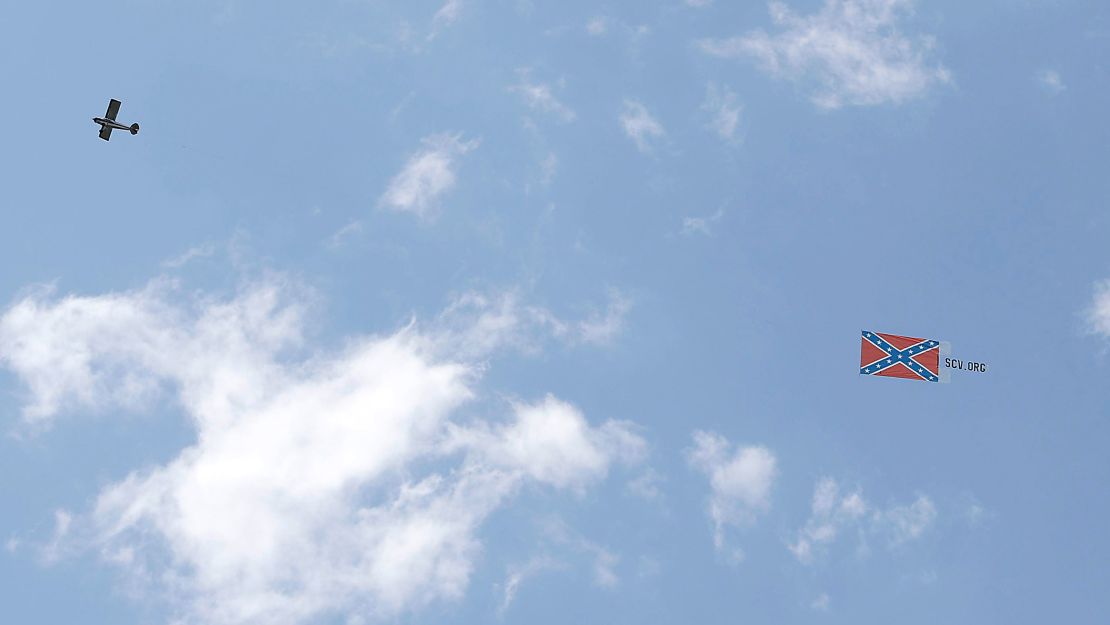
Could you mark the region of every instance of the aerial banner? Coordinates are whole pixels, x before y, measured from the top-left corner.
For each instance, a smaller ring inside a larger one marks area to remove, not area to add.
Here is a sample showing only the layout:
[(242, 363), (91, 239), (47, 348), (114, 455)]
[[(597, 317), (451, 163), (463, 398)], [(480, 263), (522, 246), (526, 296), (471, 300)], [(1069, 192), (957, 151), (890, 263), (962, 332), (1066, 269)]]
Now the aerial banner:
[(864, 330), (862, 334), (861, 347), (860, 374), (932, 382), (948, 381), (947, 372), (940, 372), (940, 353), (943, 346), (947, 356), (947, 345), (937, 340), (910, 337)]

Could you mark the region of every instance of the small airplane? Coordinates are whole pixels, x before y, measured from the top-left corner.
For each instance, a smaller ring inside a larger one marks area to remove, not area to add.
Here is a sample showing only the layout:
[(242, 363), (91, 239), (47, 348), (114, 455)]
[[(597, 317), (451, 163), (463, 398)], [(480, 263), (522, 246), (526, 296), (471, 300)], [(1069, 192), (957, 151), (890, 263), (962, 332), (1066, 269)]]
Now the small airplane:
[(113, 129), (128, 130), (132, 135), (136, 135), (139, 130), (139, 123), (134, 123), (129, 126), (120, 123), (116, 121), (116, 116), (120, 108), (121, 102), (115, 99), (111, 99), (104, 117), (94, 117), (93, 121), (102, 127), (98, 137), (108, 142)]

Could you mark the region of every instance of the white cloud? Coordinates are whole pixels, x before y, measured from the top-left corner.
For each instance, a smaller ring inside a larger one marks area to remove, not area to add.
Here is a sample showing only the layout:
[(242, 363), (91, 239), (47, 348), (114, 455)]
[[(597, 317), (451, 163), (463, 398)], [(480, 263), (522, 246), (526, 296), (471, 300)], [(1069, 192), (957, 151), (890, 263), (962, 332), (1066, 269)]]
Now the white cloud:
[(608, 27), (608, 20), (602, 16), (594, 16), (586, 23), (586, 30), (588, 34), (595, 36), (600, 36), (606, 34)]
[[(173, 367), (171, 350), (177, 347), (179, 337), (175, 336), (179, 311), (165, 306), (164, 295), (173, 285), (165, 281), (155, 281), (141, 291), (88, 298), (70, 296), (59, 301), (51, 301), (52, 288), (40, 289), (12, 306), (0, 320), (0, 362), (18, 373), (31, 392), (31, 398), (23, 407), (24, 420), (31, 424), (47, 420), (60, 410), (77, 405), (99, 408), (105, 405), (137, 406), (157, 392), (165, 373)], [(232, 313), (213, 311), (213, 319), (197, 321), (196, 346), (203, 351), (218, 345), (198, 345), (203, 339), (217, 339), (221, 318)], [(265, 294), (256, 292), (254, 302), (240, 302), (241, 314), (253, 315), (256, 321), (263, 312)], [(131, 366), (134, 361), (143, 361), (144, 367)], [(281, 329), (275, 329), (269, 336), (282, 335)], [(267, 332), (263, 327), (254, 332)]]
[(650, 152), (652, 141), (664, 136), (664, 130), (660, 123), (651, 115), (643, 104), (634, 100), (626, 99), (619, 117), (620, 123), (626, 135), (633, 140), (640, 152)]
[(692, 7), (699, 8), (703, 8), (711, 5), (713, 0), (685, 0), (685, 4)]
[(456, 168), (458, 159), (478, 146), (478, 140), (462, 141), (459, 135), (442, 134), (425, 137), (422, 142), (425, 146), (410, 157), (403, 168), (391, 181), (379, 201), (381, 205), (393, 210), (412, 213), (423, 219), (433, 218), (438, 206), (439, 199), (454, 187), (456, 182)]
[(948, 82), (950, 78), (948, 70), (928, 59), (935, 44), (930, 37), (909, 38), (897, 28), (902, 15), (911, 12), (912, 0), (825, 0), (823, 7), (816, 13), (805, 16), (797, 15), (783, 2), (770, 2), (770, 11), (774, 22), (783, 28), (778, 35), (769, 35), (762, 30), (727, 39), (706, 39), (698, 43), (707, 54), (728, 58), (755, 57), (772, 76), (795, 81), (816, 83), (812, 99), (819, 107), (834, 109), (847, 104), (863, 106), (902, 102), (920, 96), (935, 84)]
[(723, 209), (719, 209), (711, 215), (707, 217), (701, 217), (687, 216), (683, 218), (683, 224), (681, 233), (686, 236), (691, 236), (697, 234), (708, 236), (713, 235), (713, 225), (724, 217), (724, 213)]
[(576, 552), (588, 556), (591, 560), (591, 569), (594, 583), (597, 587), (610, 589), (618, 585), (620, 581), (616, 568), (620, 561), (620, 557), (608, 548), (585, 538), (575, 532), (559, 519), (552, 519), (544, 528), (547, 539), (551, 541), (564, 553)]
[(844, 533), (853, 530), (862, 537), (868, 534), (876, 534), (887, 537), (889, 547), (895, 547), (918, 538), (933, 524), (936, 516), (935, 506), (928, 497), (921, 495), (910, 505), (876, 509), (867, 503), (858, 489), (848, 494), (842, 494), (838, 483), (833, 478), (825, 477), (817, 482), (813, 496), (811, 517), (788, 548), (801, 563), (811, 563)]
[[(502, 616), (513, 603), (520, 588), (527, 580), (544, 572), (583, 568), (588, 569), (594, 586), (604, 589), (614, 589), (621, 581), (617, 569), (621, 562), (621, 557), (608, 548), (585, 538), (573, 530), (556, 516), (542, 522), (540, 541), (542, 552), (521, 565), (510, 565), (505, 581), (501, 585), (502, 599), (498, 612)], [(641, 560), (639, 568), (642, 577), (645, 573), (645, 563)], [(558, 557), (550, 556), (549, 552), (559, 553)]]
[(437, 11), (432, 20), (437, 22), (449, 24), (458, 19), (463, 4), (462, 0), (447, 0)]
[(570, 321), (558, 317), (546, 308), (522, 303), (520, 293), (508, 291), (497, 294), (488, 294), (471, 291), (462, 294), (453, 300), (437, 320), (439, 340), (461, 354), (472, 355), (489, 353), (503, 347), (510, 347), (527, 353), (538, 351), (544, 337), (548, 335), (570, 344), (585, 344), (604, 345), (612, 342), (623, 329), (625, 319), (632, 306), (631, 300), (615, 290), (610, 292), (608, 304), (604, 312), (595, 311), (582, 319)]
[(562, 331), (563, 335), (569, 335), (576, 342), (604, 345), (612, 342), (623, 331), (625, 319), (632, 306), (632, 301), (618, 291), (611, 291), (609, 295), (609, 302), (604, 312), (594, 312), (584, 319), (577, 322), (572, 326)]
[(962, 516), (969, 527), (976, 528), (980, 527), (991, 520), (993, 513), (986, 508), (972, 493), (964, 493), (960, 498), (959, 505), (963, 512)]
[(1053, 95), (1057, 95), (1067, 88), (1058, 72), (1051, 70), (1044, 70), (1036, 74), (1037, 82), (1047, 91)]
[(735, 93), (726, 87), (721, 87), (711, 82), (707, 87), (706, 96), (701, 108), (710, 116), (709, 127), (720, 137), (727, 142), (734, 143), (738, 140), (738, 132), (740, 128), (740, 119), (742, 108)]
[(209, 242), (199, 246), (195, 246), (178, 256), (163, 262), (163, 266), (167, 268), (179, 268), (198, 258), (202, 258), (209, 257), (215, 254), (216, 250), (214, 245)]
[(637, 569), (637, 577), (644, 579), (658, 576), (663, 572), (663, 568), (659, 561), (653, 557), (642, 554), (638, 560)]
[(986, 515), (986, 510), (980, 505), (974, 502), (969, 504), (965, 511), (965, 516), (969, 524), (974, 527), (980, 525)]
[(559, 100), (553, 93), (550, 85), (543, 83), (534, 83), (529, 80), (527, 70), (519, 72), (522, 80), (516, 85), (512, 86), (508, 89), (521, 95), (530, 108), (554, 116), (564, 122), (568, 123), (574, 121), (576, 117), (575, 112)]
[(428, 36), (428, 40), (432, 40), (444, 29), (448, 27), (458, 20), (463, 6), (463, 0), (447, 0), (437, 11), (433, 16), (431, 29)]
[(623, 45), (625, 53), (634, 58), (640, 56), (642, 43), (653, 32), (648, 24), (637, 24), (598, 15), (589, 19), (585, 28), (586, 32), (593, 37), (601, 37), (612, 34), (616, 42)]
[(711, 491), (709, 514), (714, 524), (714, 543), (719, 550), (725, 547), (725, 530), (727, 526), (744, 527), (753, 524), (758, 516), (770, 509), (770, 493), (777, 476), (777, 460), (771, 451), (761, 446), (737, 447), (733, 453), (729, 441), (718, 434), (695, 430), (693, 434), (694, 448), (688, 452), (688, 459), (692, 466), (708, 475)]
[(59, 509), (54, 511), (54, 528), (53, 535), (49, 543), (42, 548), (41, 555), (45, 563), (52, 563), (60, 559), (65, 555), (67, 547), (67, 543), (73, 524), (73, 515), (68, 511), (63, 509)]
[(514, 420), (493, 429), (471, 426), (460, 429), (452, 439), (453, 443), (480, 456), (485, 464), (523, 473), (536, 482), (559, 488), (581, 490), (607, 474), (611, 462), (634, 464), (642, 460), (646, 452), (645, 444), (629, 422), (610, 421), (597, 428), (591, 427), (577, 408), (548, 394), (542, 401), (534, 404), (513, 404)]
[(819, 480), (815, 488), (812, 504), (812, 516), (799, 533), (796, 542), (787, 546), (797, 559), (805, 564), (814, 559), (814, 551), (832, 543), (843, 529), (857, 523), (866, 513), (868, 508), (859, 491), (840, 497), (838, 485), (835, 480), (826, 477)]
[(1101, 335), (1105, 338), (1110, 339), (1110, 280), (1104, 280), (1095, 284), (1095, 295), (1092, 305), (1087, 312), (1087, 318), (1089, 327), (1092, 332)]
[(363, 224), (359, 219), (346, 224), (336, 231), (328, 240), (328, 246), (332, 248), (339, 248), (349, 239), (359, 234), (363, 231)]
[(830, 596), (826, 593), (822, 593), (817, 597), (815, 598), (810, 607), (815, 611), (822, 612), (828, 612), (830, 609), (830, 605), (831, 601)]
[[(90, 513), (58, 519), (59, 541), (77, 535), (110, 561), (172, 599), (185, 623), (298, 623), (344, 616), (385, 617), (463, 595), (481, 545), (477, 533), (486, 518), (526, 484), (579, 492), (605, 477), (613, 463), (636, 463), (646, 447), (630, 424), (615, 420), (592, 426), (578, 408), (550, 395), (534, 403), (516, 401), (505, 423), (455, 416), (471, 398), (489, 352), (457, 351), (458, 346), (498, 348), (512, 343), (475, 333), (519, 332), (493, 323), (478, 330), (462, 327), (457, 318), (439, 318), (425, 331), (414, 323), (392, 334), (351, 337), (340, 351), (307, 353), (298, 350), (309, 314), (304, 289), (273, 275), (226, 299), (200, 296), (184, 305), (172, 285), (158, 282), (142, 290), (99, 296), (54, 297), (50, 292), (31, 293), (0, 317), (0, 356), (31, 391), (24, 418), (40, 425), (68, 407), (144, 407), (161, 394), (171, 394), (196, 429), (196, 442), (166, 464), (136, 472), (102, 490)], [(599, 553), (599, 577), (613, 568)], [(451, 339), (450, 330), (470, 334), (466, 340)]]
[(895, 546), (919, 538), (933, 523), (937, 514), (935, 506), (930, 498), (920, 494), (911, 505), (903, 506), (897, 506), (880, 513), (875, 517), (875, 521), (880, 524), (889, 537), (891, 544)]
[(594, 550), (594, 564), (593, 569), (594, 577), (594, 581), (597, 586), (605, 588), (612, 588), (617, 586), (620, 580), (615, 570), (616, 565), (619, 563), (620, 559), (617, 555), (606, 549), (597, 546)]
[(540, 182), (545, 185), (549, 185), (554, 180), (558, 167), (558, 156), (553, 152), (551, 152), (540, 162), (541, 174)]
[(637, 477), (627, 483), (626, 490), (632, 495), (647, 501), (658, 501), (662, 496), (661, 485), (663, 481), (663, 476), (653, 469), (649, 467)]
[(520, 587), (525, 581), (543, 572), (565, 568), (563, 563), (548, 556), (537, 556), (522, 565), (509, 567), (505, 582), (502, 585), (502, 599), (498, 612), (503, 616), (513, 602)]

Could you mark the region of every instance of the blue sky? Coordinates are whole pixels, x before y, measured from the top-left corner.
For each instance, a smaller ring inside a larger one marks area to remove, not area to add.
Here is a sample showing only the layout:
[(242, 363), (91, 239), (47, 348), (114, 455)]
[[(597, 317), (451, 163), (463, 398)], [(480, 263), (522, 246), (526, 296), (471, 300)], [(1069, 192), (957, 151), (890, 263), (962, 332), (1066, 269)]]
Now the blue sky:
[[(10, 6), (0, 62), (7, 83), (4, 224), (0, 232), (0, 413), (6, 434), (0, 441), (0, 598), (5, 622), (166, 623), (989, 623), (1099, 622), (1105, 613), (1108, 407), (1110, 292), (1108, 140), (1110, 11), (1098, 2), (912, 2), (905, 0), (538, 2), (530, 0), (276, 3), (223, 0), (178, 3), (138, 1)], [(861, 377), (854, 371), (861, 328), (949, 341), (956, 357), (990, 363), (986, 375), (955, 371), (946, 385)], [(114, 96), (142, 132), (100, 141), (91, 120)]]

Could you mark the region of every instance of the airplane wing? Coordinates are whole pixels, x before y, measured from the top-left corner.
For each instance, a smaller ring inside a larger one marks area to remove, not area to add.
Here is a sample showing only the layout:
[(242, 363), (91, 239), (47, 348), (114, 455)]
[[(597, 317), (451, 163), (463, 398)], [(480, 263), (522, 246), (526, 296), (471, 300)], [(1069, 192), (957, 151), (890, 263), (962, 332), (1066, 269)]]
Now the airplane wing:
[(106, 112), (105, 118), (111, 120), (115, 120), (119, 109), (121, 104), (121, 102), (115, 99), (111, 99)]
[(113, 129), (110, 126), (104, 125), (99, 133), (99, 137), (104, 140), (108, 141), (110, 137), (111, 133)]

